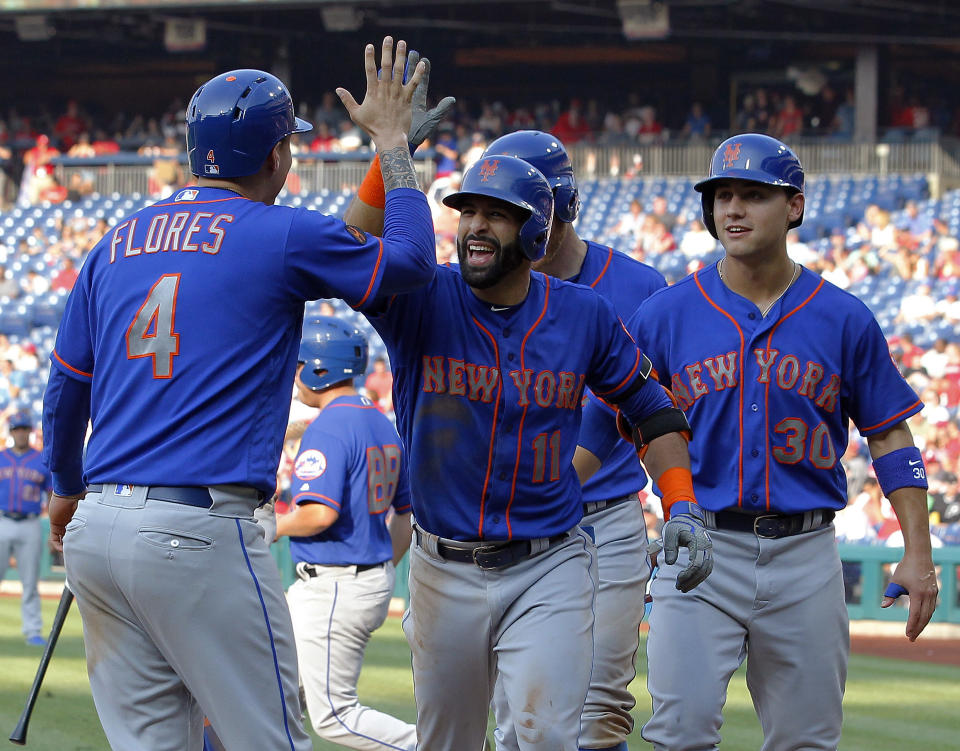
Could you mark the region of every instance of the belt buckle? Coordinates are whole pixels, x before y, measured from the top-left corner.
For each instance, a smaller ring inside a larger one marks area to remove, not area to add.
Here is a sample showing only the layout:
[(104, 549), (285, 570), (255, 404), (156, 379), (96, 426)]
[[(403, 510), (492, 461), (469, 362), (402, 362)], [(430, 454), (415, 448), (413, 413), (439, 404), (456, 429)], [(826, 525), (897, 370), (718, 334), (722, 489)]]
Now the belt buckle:
[(498, 563), (488, 564), (483, 563), (478, 559), (478, 555), (494, 554), (503, 549), (503, 546), (489, 545), (479, 545), (471, 550), (471, 557), (474, 564), (484, 570), (489, 570), (497, 568), (503, 564), (496, 564)]
[(776, 519), (776, 515), (759, 515), (754, 517), (753, 526), (753, 532), (758, 538), (765, 539), (778, 539), (779, 535), (764, 534), (759, 530), (758, 526), (761, 520), (770, 519)]

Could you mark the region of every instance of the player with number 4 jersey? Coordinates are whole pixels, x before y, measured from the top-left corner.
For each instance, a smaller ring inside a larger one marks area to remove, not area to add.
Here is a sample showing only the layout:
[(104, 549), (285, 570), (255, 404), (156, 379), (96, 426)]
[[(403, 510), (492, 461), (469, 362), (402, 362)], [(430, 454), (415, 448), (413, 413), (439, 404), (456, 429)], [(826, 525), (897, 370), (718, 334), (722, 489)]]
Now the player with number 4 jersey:
[[(312, 745), (301, 724), (293, 631), (278, 572), (253, 511), (274, 492), (306, 300), (338, 296), (353, 306), (379, 295), (407, 292), (431, 280), (435, 269), (432, 224), (426, 198), (419, 192), (406, 141), (413, 92), (422, 68), (404, 85), (405, 44), (399, 42), (394, 66), (392, 38), (386, 38), (378, 78), (372, 44), (364, 52), (368, 92), (361, 105), (339, 90), (351, 117), (377, 144), (386, 187), (386, 230), (381, 240), (317, 212), (274, 205), (291, 166), (290, 137), (311, 127), (295, 117), (292, 97), (279, 79), (261, 70), (232, 70), (207, 81), (193, 95), (186, 112), (188, 159), (197, 183), (120, 221), (91, 251), (68, 300), (57, 338), (44, 403), (45, 456), (51, 469), (55, 493), (50, 504), (51, 542), (64, 551), (68, 582), (81, 610), (92, 694), (111, 748), (126, 751), (179, 751), (201, 748), (205, 713), (226, 747), (304, 751)], [(83, 451), (88, 419), (93, 428)]]

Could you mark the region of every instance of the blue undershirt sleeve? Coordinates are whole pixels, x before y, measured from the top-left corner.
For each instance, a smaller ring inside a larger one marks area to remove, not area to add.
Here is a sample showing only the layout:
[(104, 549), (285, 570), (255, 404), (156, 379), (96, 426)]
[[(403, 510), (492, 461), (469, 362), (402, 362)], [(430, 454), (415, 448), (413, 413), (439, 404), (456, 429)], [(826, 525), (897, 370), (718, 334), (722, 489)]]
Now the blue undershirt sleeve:
[(52, 367), (45, 392), (42, 420), (44, 441), (43, 459), (51, 474), (53, 490), (57, 495), (73, 495), (81, 493), (86, 489), (83, 479), (83, 450), (87, 426), (90, 416), (91, 384), (65, 375), (60, 369)]
[(429, 206), (423, 193), (410, 188), (397, 188), (386, 193), (383, 240), (384, 254), (386, 264), (378, 294), (382, 297), (409, 292), (431, 281), (436, 271), (435, 235)]

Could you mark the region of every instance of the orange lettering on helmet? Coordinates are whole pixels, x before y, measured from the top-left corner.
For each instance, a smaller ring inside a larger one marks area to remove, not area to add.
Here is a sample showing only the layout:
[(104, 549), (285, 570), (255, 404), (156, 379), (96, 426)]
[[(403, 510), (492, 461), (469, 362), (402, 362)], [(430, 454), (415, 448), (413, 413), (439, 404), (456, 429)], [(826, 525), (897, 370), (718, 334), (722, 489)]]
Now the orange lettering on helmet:
[(481, 181), (486, 181), (496, 173), (500, 160), (492, 160), (486, 159), (481, 166), (480, 171)]
[(723, 160), (724, 158), (723, 169), (726, 170), (733, 166), (740, 157), (741, 142), (726, 145)]

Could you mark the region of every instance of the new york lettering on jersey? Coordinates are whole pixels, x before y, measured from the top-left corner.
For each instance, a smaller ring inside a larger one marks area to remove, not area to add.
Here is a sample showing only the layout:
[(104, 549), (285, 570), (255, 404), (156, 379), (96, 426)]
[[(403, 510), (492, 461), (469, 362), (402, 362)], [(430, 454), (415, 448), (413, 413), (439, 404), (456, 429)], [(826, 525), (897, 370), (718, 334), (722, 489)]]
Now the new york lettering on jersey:
[[(425, 528), (441, 536), (460, 540), (534, 538), (566, 531), (581, 517), (582, 504), (579, 483), (570, 463), (576, 444), (584, 386), (591, 380), (601, 394), (615, 393), (636, 376), (640, 356), (630, 339), (613, 337), (617, 319), (610, 304), (588, 289), (533, 273), (528, 299), (514, 309), (495, 312), (458, 279), (458, 272), (441, 267), (434, 282), (425, 291), (396, 297), (387, 302), (389, 315), (378, 317), (367, 311), (391, 352), (399, 403), (411, 405), (398, 415), (398, 426), (408, 448), (414, 512)], [(449, 471), (449, 454), (462, 448), (483, 459), (458, 462), (456, 475)], [(572, 307), (582, 328), (575, 334), (552, 323), (554, 319), (570, 320)], [(444, 327), (417, 327), (418, 319), (445, 320)], [(536, 497), (539, 503), (512, 505), (515, 497)], [(563, 352), (564, 369), (556, 369), (557, 352)], [(452, 310), (467, 310), (467, 315), (447, 316)]]
[[(753, 512), (770, 510), (791, 513), (805, 511), (809, 502), (841, 509), (846, 503), (846, 482), (840, 459), (846, 449), (850, 419), (865, 436), (881, 431), (923, 408), (920, 400), (899, 374), (890, 357), (882, 332), (863, 303), (806, 269), (765, 318), (758, 315), (756, 305), (728, 290), (713, 267), (700, 271), (673, 286), (669, 301), (661, 292), (642, 305), (628, 325), (701, 436), (707, 436), (718, 450), (691, 452), (699, 504), (713, 511), (736, 505)], [(681, 331), (666, 311), (677, 304), (687, 306), (704, 325), (696, 331)], [(810, 331), (824, 331), (823, 337), (811, 336)]]
[(391, 507), (400, 514), (410, 510), (409, 488), (406, 479), (406, 468), (396, 432), (386, 419), (370, 420), (369, 413), (380, 414), (370, 401), (360, 396), (342, 396), (327, 404), (304, 434), (294, 468), (291, 485), (294, 503), (321, 503), (335, 509), (339, 514), (337, 522), (320, 533), (307, 537), (291, 537), (291, 555), (295, 561), (328, 565), (372, 564), (390, 560), (393, 553), (391, 539), (385, 523), (385, 514)]
[[(383, 271), (384, 246), (380, 238), (352, 232), (337, 220), (314, 211), (264, 205), (219, 187), (184, 188), (167, 199), (136, 212), (105, 235), (86, 260), (64, 315), (64, 322), (53, 357), (54, 366), (71, 377), (92, 383), (92, 399), (104, 404), (90, 441), (84, 465), (87, 485), (121, 477), (133, 484), (163, 484), (169, 467), (177, 466), (182, 484), (199, 485), (234, 483), (257, 486), (266, 494), (272, 494), (288, 396), (278, 384), (292, 381), (304, 299), (339, 297), (358, 305), (378, 290)], [(252, 414), (220, 415), (223, 397), (251, 406)], [(111, 299), (110, 316), (89, 316), (89, 308), (101, 299)], [(92, 378), (94, 351), (97, 355), (98, 377)], [(249, 332), (257, 332), (252, 347)], [(180, 406), (171, 414), (170, 403)]]

